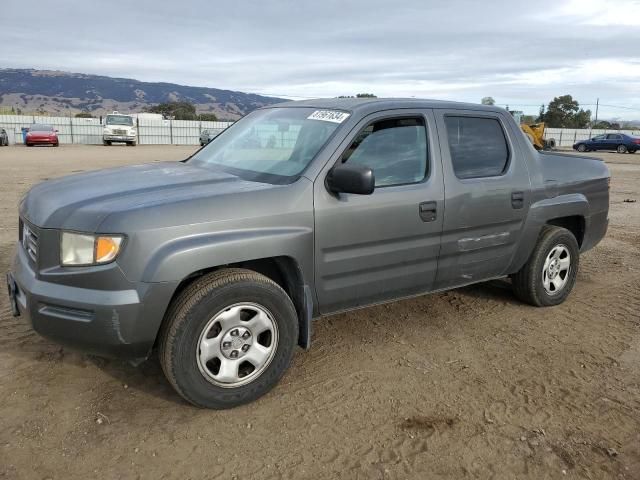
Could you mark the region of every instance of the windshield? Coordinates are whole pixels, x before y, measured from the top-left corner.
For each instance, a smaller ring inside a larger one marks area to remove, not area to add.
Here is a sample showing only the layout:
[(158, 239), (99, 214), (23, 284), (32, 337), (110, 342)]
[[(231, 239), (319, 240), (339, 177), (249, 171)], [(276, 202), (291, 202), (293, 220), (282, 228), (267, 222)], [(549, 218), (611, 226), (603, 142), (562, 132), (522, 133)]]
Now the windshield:
[(350, 114), (339, 111), (319, 110), (312, 108), (290, 108), (282, 107), (255, 111), (242, 119), (218, 136), (205, 147), (193, 156), (190, 161), (228, 170), (239, 175), (244, 174), (254, 180), (275, 183), (285, 183), (293, 177), (297, 177), (304, 170), (337, 128)]
[(53, 131), (53, 127), (48, 125), (46, 125), (34, 124), (29, 127), (29, 131), (34, 132), (38, 131), (41, 132), (46, 132)]
[(106, 124), (111, 125), (118, 125), (131, 126), (133, 125), (133, 121), (132, 117), (123, 115), (107, 115), (106, 120)]

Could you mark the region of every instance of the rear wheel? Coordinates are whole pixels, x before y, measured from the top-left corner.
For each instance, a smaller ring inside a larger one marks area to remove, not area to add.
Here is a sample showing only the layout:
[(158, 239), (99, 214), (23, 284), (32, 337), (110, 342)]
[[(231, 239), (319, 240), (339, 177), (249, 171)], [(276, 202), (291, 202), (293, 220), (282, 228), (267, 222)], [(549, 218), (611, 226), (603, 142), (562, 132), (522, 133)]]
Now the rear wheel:
[(627, 152), (627, 147), (624, 145), (619, 145), (616, 150), (618, 154), (623, 154)]
[(580, 144), (579, 146), (578, 144), (577, 150), (582, 153), (586, 152), (587, 150), (586, 146), (584, 144)]
[(167, 313), (160, 337), (159, 351), (162, 367), (169, 381), (181, 396), (196, 406), (217, 409), (231, 408), (255, 400), (273, 388), (289, 366), (298, 337), (298, 325), (296, 311), (289, 297), (276, 283), (261, 274), (243, 269), (224, 269), (202, 277), (186, 289), (175, 299)]
[(522, 301), (538, 307), (559, 305), (568, 297), (575, 283), (579, 264), (579, 247), (573, 234), (564, 228), (552, 226), (545, 226), (541, 233), (536, 246), (529, 260), (518, 273), (512, 276), (512, 283), (515, 295)]

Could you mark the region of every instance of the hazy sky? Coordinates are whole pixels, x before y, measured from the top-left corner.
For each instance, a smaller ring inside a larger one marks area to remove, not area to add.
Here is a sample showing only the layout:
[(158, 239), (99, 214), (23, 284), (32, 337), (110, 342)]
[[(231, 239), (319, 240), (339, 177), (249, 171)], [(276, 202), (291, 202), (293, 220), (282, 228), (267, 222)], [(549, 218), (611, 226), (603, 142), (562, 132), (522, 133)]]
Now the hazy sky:
[(535, 113), (538, 105), (566, 92), (588, 105), (599, 97), (602, 104), (626, 106), (629, 110), (601, 107), (601, 117), (640, 119), (640, 0), (488, 0), (410, 1), (268, 0), (203, 1), (96, 0), (2, 0), (0, 7), (0, 67), (52, 69), (221, 88), (282, 96), (323, 97), (372, 92), (380, 96), (410, 96), (479, 102), (483, 96), (493, 96), (497, 102)]

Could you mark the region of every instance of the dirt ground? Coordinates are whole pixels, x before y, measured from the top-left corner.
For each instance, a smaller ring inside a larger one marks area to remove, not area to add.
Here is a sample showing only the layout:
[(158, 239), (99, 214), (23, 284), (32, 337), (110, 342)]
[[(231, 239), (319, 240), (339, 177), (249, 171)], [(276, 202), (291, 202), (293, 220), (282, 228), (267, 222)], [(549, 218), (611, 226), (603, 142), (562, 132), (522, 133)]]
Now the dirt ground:
[[(610, 231), (603, 243), (582, 257), (576, 289), (564, 305), (542, 310), (517, 303), (505, 282), (494, 282), (330, 317), (315, 323), (312, 350), (297, 353), (290, 371), (272, 392), (255, 403), (229, 411), (205, 411), (187, 405), (168, 385), (155, 358), (136, 366), (72, 352), (42, 338), (10, 314), (6, 295), (0, 293), (0, 479), (175, 478), (444, 479), (640, 478), (640, 155), (599, 154), (612, 169)], [(17, 202), (30, 185), (51, 177), (110, 166), (184, 158), (194, 147), (128, 147), (66, 146), (55, 148), (0, 147), (0, 271), (8, 271), (17, 234)]]

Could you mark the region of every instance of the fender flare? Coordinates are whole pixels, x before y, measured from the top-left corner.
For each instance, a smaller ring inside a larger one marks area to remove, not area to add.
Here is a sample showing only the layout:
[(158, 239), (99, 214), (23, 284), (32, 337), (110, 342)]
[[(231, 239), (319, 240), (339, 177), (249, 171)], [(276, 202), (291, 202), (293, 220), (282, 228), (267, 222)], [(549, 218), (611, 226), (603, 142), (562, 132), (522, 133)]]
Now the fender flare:
[[(308, 349), (311, 341), (312, 321), (314, 310), (314, 289), (312, 283), (312, 256), (305, 257), (306, 244), (312, 250), (313, 240), (313, 231), (308, 228), (287, 227), (281, 228), (257, 229), (208, 233), (175, 239), (165, 244), (152, 254), (143, 273), (143, 281), (150, 283), (173, 283), (177, 286), (196, 272), (234, 264), (238, 264), (267, 259), (276, 259), (276, 263), (285, 276), (285, 280), (298, 314), (299, 328), (298, 344), (304, 349)], [(281, 260), (290, 258), (290, 262)]]
[(520, 270), (528, 260), (538, 240), (539, 235), (543, 227), (550, 221), (558, 218), (578, 216), (584, 218), (585, 224), (585, 232), (589, 229), (590, 215), (589, 202), (583, 194), (577, 193), (570, 193), (540, 200), (531, 204), (527, 217), (524, 224), (521, 236), (521, 240), (507, 272), (511, 274)]

